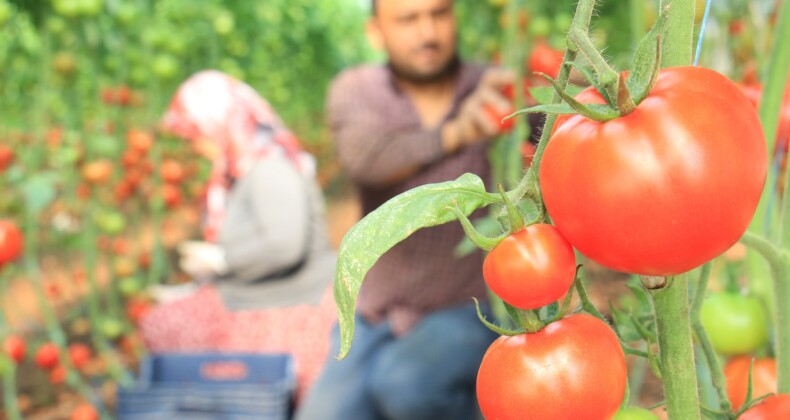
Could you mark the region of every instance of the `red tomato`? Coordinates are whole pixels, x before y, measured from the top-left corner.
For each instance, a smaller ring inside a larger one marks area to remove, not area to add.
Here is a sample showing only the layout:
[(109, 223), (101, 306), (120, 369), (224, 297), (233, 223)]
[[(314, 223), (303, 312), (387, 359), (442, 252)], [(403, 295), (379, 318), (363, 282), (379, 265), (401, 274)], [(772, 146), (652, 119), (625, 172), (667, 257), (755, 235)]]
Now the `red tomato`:
[(485, 258), (483, 269), (484, 278), (491, 290), (506, 302), (521, 309), (536, 309), (549, 304), (561, 298), (573, 284), (576, 270), (575, 256), (571, 246), (554, 226), (546, 224), (533, 224), (507, 237), (492, 250)]
[(99, 415), (96, 409), (91, 405), (86, 403), (82, 403), (75, 408), (71, 416), (71, 420), (99, 420)]
[(102, 184), (107, 182), (113, 174), (113, 163), (106, 159), (101, 159), (84, 164), (82, 168), (82, 176), (84, 180), (91, 184)]
[(480, 366), (477, 379), (477, 394), (481, 410), (486, 418), (501, 420), (532, 418), (560, 420), (565, 419), (608, 420), (617, 412), (625, 393), (627, 378), (626, 361), (617, 336), (604, 322), (588, 314), (579, 314), (570, 316), (549, 325), (537, 333), (498, 338), (488, 349)]
[[(737, 410), (742, 406), (745, 401), (748, 386), (751, 358), (746, 356), (741, 356), (730, 359), (724, 369), (727, 385), (727, 394), (734, 409)], [(752, 397), (755, 398), (768, 394), (777, 392), (777, 371), (775, 359), (767, 358), (755, 360), (752, 374), (753, 388)]]
[[(758, 116), (748, 100), (732, 82), (715, 71), (699, 67), (676, 67), (662, 70), (649, 96), (630, 114), (601, 124), (578, 115), (560, 117), (545, 151), (540, 171), (540, 182), (547, 210), (557, 228), (569, 242), (585, 256), (613, 270), (644, 275), (664, 276), (687, 272), (727, 250), (739, 239), (752, 219), (765, 182), (768, 158), (764, 137)], [(578, 97), (583, 102), (604, 102), (595, 89), (588, 89)]]
[(24, 242), (22, 233), (15, 223), (9, 220), (0, 220), (0, 266), (15, 260), (21, 256), (23, 249)]
[(751, 408), (746, 411), (742, 416), (738, 417), (739, 420), (765, 420), (790, 419), (790, 394), (779, 394), (768, 397)]
[(153, 137), (148, 133), (142, 130), (134, 129), (130, 129), (127, 133), (127, 144), (130, 150), (143, 154), (147, 153), (153, 145)]
[(49, 380), (51, 384), (55, 385), (59, 385), (64, 383), (66, 378), (66, 371), (64, 367), (60, 365), (53, 367), (49, 374)]
[(79, 370), (83, 369), (87, 364), (90, 360), (92, 356), (92, 352), (90, 348), (86, 345), (81, 343), (75, 343), (68, 346), (68, 351), (70, 359), (75, 368)]
[(7, 336), (4, 341), (3, 346), (5, 352), (11, 359), (17, 363), (23, 362), (26, 352), (26, 345), (25, 341), (21, 337), (15, 336)]
[(13, 163), (15, 155), (13, 149), (6, 145), (0, 143), (0, 172), (4, 171)]
[(51, 343), (45, 343), (38, 349), (35, 355), (35, 363), (41, 368), (46, 370), (50, 370), (58, 366), (59, 360), (59, 349), (55, 344)]
[(181, 164), (173, 159), (168, 159), (163, 161), (160, 167), (160, 175), (165, 182), (171, 184), (178, 184), (182, 182), (184, 178), (184, 170)]
[(558, 75), (562, 66), (564, 55), (563, 51), (553, 49), (544, 42), (537, 42), (533, 48), (528, 61), (528, 67), (531, 72), (538, 72), (545, 73), (555, 79)]
[(505, 113), (500, 113), (493, 107), (487, 104), (484, 108), (485, 113), (489, 119), (496, 124), (501, 126), (501, 132), (505, 132), (511, 130), (515, 124), (515, 119), (511, 118), (506, 120), (504, 118), (516, 111), (512, 106), (514, 98), (513, 85), (506, 87), (502, 92), (504, 96), (510, 100), (511, 104), (511, 108)]

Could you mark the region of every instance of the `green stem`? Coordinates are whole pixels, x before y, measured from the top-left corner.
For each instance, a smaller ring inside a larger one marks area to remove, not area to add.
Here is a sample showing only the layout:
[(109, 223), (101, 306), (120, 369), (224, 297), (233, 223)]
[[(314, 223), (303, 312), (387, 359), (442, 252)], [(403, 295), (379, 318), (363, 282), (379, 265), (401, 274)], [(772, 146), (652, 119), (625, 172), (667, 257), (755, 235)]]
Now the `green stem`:
[(710, 372), (712, 383), (718, 395), (719, 404), (722, 411), (727, 412), (731, 410), (731, 405), (726, 392), (726, 382), (722, 368), (711, 342), (702, 324), (700, 314), (708, 284), (712, 265), (711, 263), (707, 263), (702, 268), (695, 293), (691, 311), (691, 319), (693, 331), (705, 356)]
[(605, 89), (610, 98), (618, 98), (618, 73), (608, 64), (589, 37), (587, 29), (571, 28), (568, 34), (569, 45), (574, 47), (585, 56), (595, 70), (600, 86)]
[(667, 401), (669, 418), (689, 420), (700, 419), (700, 407), (693, 349), (693, 345), (688, 296), (688, 281), (687, 274), (670, 277), (665, 288), (651, 291), (655, 307), (656, 320), (664, 391)]
[(6, 363), (6, 368), (3, 377), (4, 410), (9, 420), (22, 420), (22, 416), (17, 402), (16, 363), (8, 357), (0, 356), (4, 358), (0, 363)]
[(659, 10), (663, 10), (668, 4), (670, 7), (668, 18), (667, 34), (664, 43), (661, 64), (662, 68), (677, 66), (686, 66), (692, 64), (693, 50), (693, 37), (695, 6), (695, 2), (690, 0), (662, 0)]

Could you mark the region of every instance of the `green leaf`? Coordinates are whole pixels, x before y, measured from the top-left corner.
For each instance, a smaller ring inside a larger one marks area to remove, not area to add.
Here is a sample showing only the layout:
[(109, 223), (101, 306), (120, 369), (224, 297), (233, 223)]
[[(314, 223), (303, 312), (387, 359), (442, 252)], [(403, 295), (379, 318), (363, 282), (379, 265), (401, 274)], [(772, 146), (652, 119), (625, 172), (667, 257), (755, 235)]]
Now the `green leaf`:
[(637, 105), (647, 96), (655, 81), (660, 61), (660, 47), (659, 40), (664, 37), (667, 29), (668, 12), (665, 8), (651, 30), (640, 40), (637, 46), (632, 60), (630, 73), (626, 82), (626, 85), (631, 94), (634, 101)]
[(467, 216), (480, 207), (497, 202), (500, 198), (487, 192), (484, 183), (477, 175), (465, 174), (456, 180), (443, 183), (426, 185), (418, 187), (392, 198), (352, 227), (342, 240), (339, 251), (334, 281), (334, 294), (337, 307), (341, 337), (340, 359), (344, 358), (350, 349), (354, 328), (355, 303), (365, 275), (378, 259), (391, 248), (421, 228), (440, 225), (455, 220), (456, 216), (451, 208), (456, 207)]
[(30, 177), (22, 184), (21, 188), (27, 206), (29, 211), (35, 214), (39, 213), (55, 199), (56, 195), (56, 176), (51, 173), (40, 173)]

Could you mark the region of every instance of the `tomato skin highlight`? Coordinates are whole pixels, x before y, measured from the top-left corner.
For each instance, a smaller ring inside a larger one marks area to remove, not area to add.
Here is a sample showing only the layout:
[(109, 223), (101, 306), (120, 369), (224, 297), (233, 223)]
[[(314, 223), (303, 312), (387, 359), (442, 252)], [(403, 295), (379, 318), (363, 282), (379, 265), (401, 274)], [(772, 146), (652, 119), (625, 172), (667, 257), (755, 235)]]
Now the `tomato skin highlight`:
[(486, 257), (483, 268), (484, 279), (493, 292), (509, 304), (522, 309), (536, 309), (556, 301), (566, 293), (573, 283), (576, 271), (575, 255), (571, 246), (555, 227), (547, 224), (533, 224), (508, 236), (491, 251)]
[(602, 321), (588, 314), (576, 314), (553, 323), (538, 332), (510, 337), (502, 336), (489, 347), (479, 369), (477, 381), (477, 394), (480, 407), (487, 420), (521, 420), (527, 418), (561, 420), (565, 419), (608, 420), (617, 412), (624, 397), (627, 379), (626, 361), (618, 339), (612, 330)]
[[(764, 186), (768, 159), (764, 135), (754, 107), (735, 84), (715, 71), (699, 67), (675, 67), (662, 70), (650, 94), (628, 115), (603, 123), (592, 121), (580, 115), (560, 116), (545, 151), (540, 171), (540, 183), (547, 210), (557, 228), (576, 249), (589, 258), (613, 270), (643, 275), (664, 276), (684, 273), (723, 253), (739, 239), (752, 219)], [(578, 96), (579, 101), (603, 103), (603, 99), (596, 91), (588, 89)]]

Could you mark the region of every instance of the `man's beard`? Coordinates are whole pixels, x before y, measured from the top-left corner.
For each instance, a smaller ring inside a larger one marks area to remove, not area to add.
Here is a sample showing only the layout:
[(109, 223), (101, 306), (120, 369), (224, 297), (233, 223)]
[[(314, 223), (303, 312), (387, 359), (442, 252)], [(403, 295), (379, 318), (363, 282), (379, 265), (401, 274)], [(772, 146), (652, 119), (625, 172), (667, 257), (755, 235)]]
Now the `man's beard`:
[(435, 72), (428, 74), (419, 73), (400, 67), (391, 61), (387, 62), (388, 66), (396, 78), (413, 84), (422, 85), (427, 85), (442, 81), (456, 74), (460, 66), (460, 58), (456, 52), (447, 62), (444, 66)]

